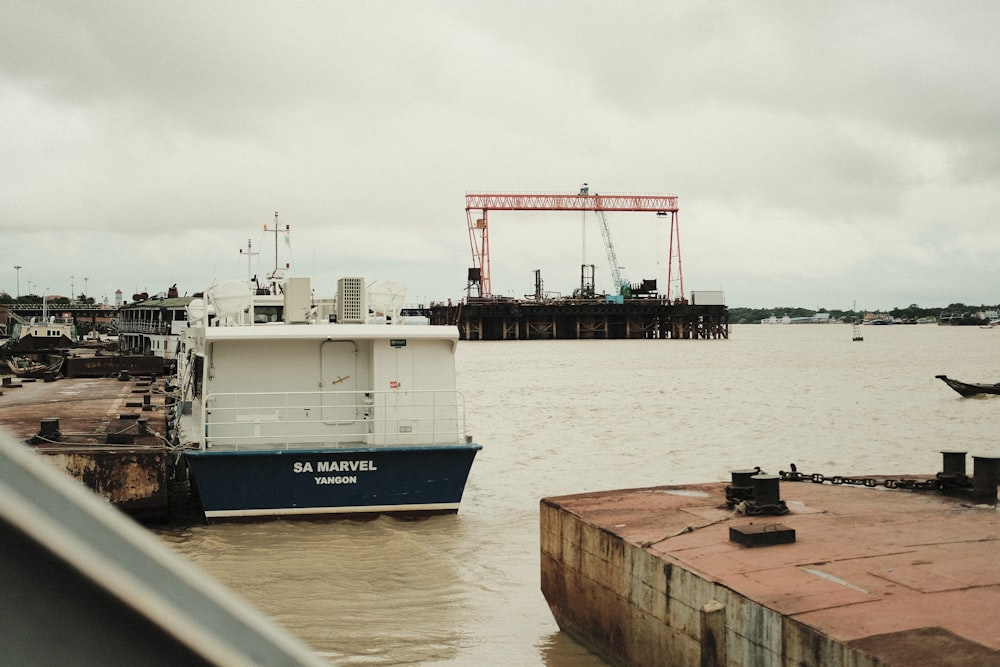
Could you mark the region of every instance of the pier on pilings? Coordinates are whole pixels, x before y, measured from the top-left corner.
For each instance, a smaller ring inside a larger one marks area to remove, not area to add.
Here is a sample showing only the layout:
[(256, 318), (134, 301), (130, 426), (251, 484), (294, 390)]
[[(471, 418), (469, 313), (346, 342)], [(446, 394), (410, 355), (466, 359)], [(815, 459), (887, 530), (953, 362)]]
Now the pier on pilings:
[(566, 339), (662, 339), (666, 340), (715, 339), (728, 339), (730, 327), (728, 309), (723, 305), (697, 305), (681, 301), (672, 302), (660, 299), (625, 299), (620, 301), (595, 299), (523, 300), (492, 297), (488, 298), (473, 298), (458, 304), (437, 304), (430, 307), (432, 324), (457, 325), (462, 340), (477, 341)]

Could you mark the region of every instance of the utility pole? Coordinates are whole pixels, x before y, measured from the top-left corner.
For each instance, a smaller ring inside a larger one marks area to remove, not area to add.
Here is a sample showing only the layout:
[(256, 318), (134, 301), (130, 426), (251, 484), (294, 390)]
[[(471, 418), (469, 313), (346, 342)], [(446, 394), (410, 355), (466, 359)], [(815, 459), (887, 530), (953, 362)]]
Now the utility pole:
[(21, 297), (20, 296), (19, 277), (19, 272), (22, 267), (21, 265), (16, 265), (12, 268), (15, 268), (17, 277), (16, 284), (17, 282), (17, 298)]

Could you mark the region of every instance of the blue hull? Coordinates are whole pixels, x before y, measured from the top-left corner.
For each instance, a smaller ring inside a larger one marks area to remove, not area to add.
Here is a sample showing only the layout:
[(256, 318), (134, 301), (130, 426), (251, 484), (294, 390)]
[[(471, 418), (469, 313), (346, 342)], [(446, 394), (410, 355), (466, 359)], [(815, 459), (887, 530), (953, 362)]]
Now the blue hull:
[(409, 514), (457, 512), (475, 455), (482, 446), (477, 444), (421, 447), (242, 451), (191, 451), (184, 453), (207, 519), (301, 515), (394, 513)]

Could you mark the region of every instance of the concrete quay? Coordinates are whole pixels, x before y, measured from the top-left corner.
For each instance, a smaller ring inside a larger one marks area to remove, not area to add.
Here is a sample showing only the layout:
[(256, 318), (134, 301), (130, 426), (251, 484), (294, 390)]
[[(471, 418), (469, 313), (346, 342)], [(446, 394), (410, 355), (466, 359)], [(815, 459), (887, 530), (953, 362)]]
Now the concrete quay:
[[(779, 516), (746, 516), (726, 503), (726, 483), (616, 490), (546, 498), (540, 502), (541, 589), (560, 628), (614, 665), (782, 666), (791, 667), (834, 665), (849, 667), (920, 666), (981, 667), (1000, 663), (1000, 516), (994, 504), (977, 504), (967, 497), (932, 492), (784, 481), (779, 489), (789, 513)], [(755, 543), (755, 537), (770, 533), (784, 537)]]

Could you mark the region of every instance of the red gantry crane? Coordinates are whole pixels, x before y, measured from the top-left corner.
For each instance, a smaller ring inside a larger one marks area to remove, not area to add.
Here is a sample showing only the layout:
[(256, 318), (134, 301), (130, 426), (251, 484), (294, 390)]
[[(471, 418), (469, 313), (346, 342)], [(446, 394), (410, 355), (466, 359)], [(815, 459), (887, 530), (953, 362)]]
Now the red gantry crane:
[[(684, 291), (679, 237), (677, 195), (634, 195), (616, 194), (610, 195), (590, 194), (586, 185), (576, 194), (466, 194), (466, 208), (473, 264), (469, 272), (469, 285), (477, 290), (476, 296), (485, 297), (492, 296), (490, 268), (488, 216), (490, 211), (502, 210), (511, 211), (592, 211), (603, 221), (603, 214), (610, 211), (633, 212), (652, 212), (670, 220), (668, 279), (666, 298), (670, 301), (673, 283), (677, 280), (679, 289), (678, 298), (683, 298)], [(605, 245), (609, 245), (609, 239), (605, 234)], [(673, 271), (676, 260), (676, 277)]]

